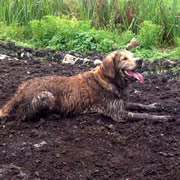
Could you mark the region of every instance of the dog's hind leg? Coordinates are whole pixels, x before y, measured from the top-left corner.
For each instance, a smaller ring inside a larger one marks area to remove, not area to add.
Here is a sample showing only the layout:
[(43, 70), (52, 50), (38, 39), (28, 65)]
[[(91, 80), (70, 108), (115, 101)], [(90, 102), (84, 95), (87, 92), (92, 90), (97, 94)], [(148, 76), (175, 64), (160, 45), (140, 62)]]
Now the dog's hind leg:
[(43, 91), (32, 97), (26, 97), (22, 96), (18, 93), (5, 105), (4, 105), (0, 111), (0, 119), (2, 119), (2, 122), (0, 123), (4, 123), (8, 120), (14, 120), (14, 119), (18, 121), (29, 119), (29, 120), (34, 119), (34, 118), (39, 119), (39, 116), (42, 116), (49, 111), (53, 110), (55, 105), (55, 98), (53, 94), (51, 92), (47, 91)]
[(51, 92), (47, 91), (43, 91), (39, 93), (34, 97), (33, 98), (31, 102), (26, 103), (25, 108), (21, 108), (19, 113), (20, 117), (18, 117), (22, 120), (31, 119), (29, 120), (36, 118), (38, 119), (43, 116), (49, 112), (54, 110), (55, 106), (55, 98), (53, 94)]

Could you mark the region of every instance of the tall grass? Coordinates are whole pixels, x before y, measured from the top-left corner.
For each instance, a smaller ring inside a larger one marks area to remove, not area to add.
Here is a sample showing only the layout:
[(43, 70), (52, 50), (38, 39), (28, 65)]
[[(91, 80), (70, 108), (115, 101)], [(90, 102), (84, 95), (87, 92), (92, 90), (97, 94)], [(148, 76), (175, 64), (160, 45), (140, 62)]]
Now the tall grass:
[(120, 32), (130, 30), (135, 33), (138, 33), (140, 24), (146, 20), (149, 20), (156, 24), (163, 26), (163, 41), (169, 44), (174, 44), (176, 37), (180, 36), (180, 0), (0, 0), (0, 20), (6, 24), (26, 24), (30, 21), (34, 19), (40, 19), (46, 15), (56, 15), (60, 16), (64, 15), (78, 19), (83, 20), (90, 20), (92, 26), (102, 29), (103, 28), (107, 28), (113, 31), (115, 30)]
[(8, 25), (13, 24), (26, 24), (30, 21), (34, 19), (41, 19), (43, 16), (48, 15), (55, 15), (66, 14), (69, 10), (63, 0), (0, 0), (0, 21), (2, 21), (6, 24)]

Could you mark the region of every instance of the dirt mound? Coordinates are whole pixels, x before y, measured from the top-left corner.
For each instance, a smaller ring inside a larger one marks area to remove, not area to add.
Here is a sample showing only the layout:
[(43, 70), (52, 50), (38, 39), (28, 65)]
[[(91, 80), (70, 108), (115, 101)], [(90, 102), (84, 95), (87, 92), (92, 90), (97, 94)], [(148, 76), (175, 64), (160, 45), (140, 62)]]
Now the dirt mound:
[[(136, 82), (133, 83), (133, 88), (130, 89), (130, 101), (147, 104), (155, 102), (162, 104), (162, 109), (154, 114), (168, 114), (176, 116), (175, 121), (141, 121), (121, 123), (117, 123), (108, 118), (95, 114), (91, 114), (70, 118), (65, 118), (61, 119), (55, 115), (37, 122), (10, 123), (5, 125), (0, 125), (0, 179), (6, 180), (15, 179), (58, 179), (98, 179), (135, 179), (139, 180), (152, 179), (167, 179), (178, 180), (180, 176), (180, 108), (180, 80), (172, 80), (173, 75), (169, 74), (163, 75), (158, 75), (151, 74), (150, 76), (146, 76), (144, 85)], [(44, 62), (35, 60), (32, 56), (32, 60), (28, 59), (20, 60), (0, 60), (0, 107), (7, 101), (16, 90), (18, 85), (25, 80), (38, 76), (53, 75), (63, 75), (70, 76), (80, 72), (89, 70), (91, 68), (86, 66), (61, 64), (60, 62)], [(3, 49), (3, 53), (9, 54)]]

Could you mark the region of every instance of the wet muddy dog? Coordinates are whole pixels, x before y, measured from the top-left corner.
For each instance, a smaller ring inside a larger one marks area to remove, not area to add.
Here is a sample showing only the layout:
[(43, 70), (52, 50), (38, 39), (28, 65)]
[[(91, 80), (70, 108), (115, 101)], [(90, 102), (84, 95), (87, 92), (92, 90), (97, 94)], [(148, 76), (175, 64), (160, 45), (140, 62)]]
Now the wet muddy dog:
[[(103, 60), (101, 65), (89, 71), (71, 77), (57, 76), (49, 76), (36, 78), (26, 81), (20, 85), (17, 91), (7, 104), (4, 105), (0, 111), (0, 118), (4, 119), (12, 118), (16, 120), (26, 120), (37, 119), (51, 113), (57, 113), (63, 116), (74, 115), (90, 112), (96, 112), (112, 118), (114, 121), (121, 122), (127, 117), (134, 118), (146, 118), (150, 117), (148, 114), (132, 113), (126, 111), (125, 108), (126, 97), (124, 92), (133, 77), (142, 83), (144, 81), (143, 76), (135, 71), (139, 68), (141, 68), (143, 60), (139, 58), (135, 58), (132, 53), (126, 50), (117, 50), (107, 55)], [(159, 119), (164, 118), (164, 116), (157, 116)], [(132, 106), (141, 106), (138, 104), (132, 104)], [(126, 106), (131, 108), (131, 104)], [(143, 104), (142, 108), (144, 108)]]

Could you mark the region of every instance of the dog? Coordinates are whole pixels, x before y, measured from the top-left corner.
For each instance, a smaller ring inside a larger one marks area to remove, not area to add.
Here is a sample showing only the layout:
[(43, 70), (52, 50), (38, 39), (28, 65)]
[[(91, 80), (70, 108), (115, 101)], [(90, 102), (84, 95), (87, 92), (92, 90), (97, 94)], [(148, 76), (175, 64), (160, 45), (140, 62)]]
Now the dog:
[(105, 57), (100, 65), (90, 71), (78, 74), (72, 77), (58, 76), (49, 76), (36, 78), (26, 81), (19, 86), (17, 91), (11, 99), (4, 105), (0, 111), (0, 118), (13, 118), (17, 120), (37, 119), (46, 114), (53, 113), (57, 113), (63, 116), (71, 116), (83, 113), (94, 112), (102, 114), (109, 117), (118, 122), (121, 122), (123, 118), (126, 114), (125, 107), (126, 96), (124, 94), (126, 88), (127, 88), (133, 77), (143, 84), (144, 79), (142, 75), (136, 72), (136, 70), (142, 67), (143, 59), (139, 58), (135, 58), (131, 52), (126, 50), (118, 50), (112, 52)]

